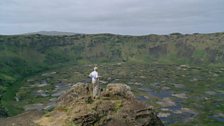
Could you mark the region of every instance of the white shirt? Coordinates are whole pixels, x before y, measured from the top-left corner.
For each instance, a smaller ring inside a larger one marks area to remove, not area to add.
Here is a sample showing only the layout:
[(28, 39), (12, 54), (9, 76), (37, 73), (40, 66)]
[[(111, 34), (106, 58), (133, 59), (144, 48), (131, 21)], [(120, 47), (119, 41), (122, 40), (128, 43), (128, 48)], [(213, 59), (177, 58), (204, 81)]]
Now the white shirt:
[(90, 77), (92, 78), (92, 81), (96, 81), (98, 77), (98, 72), (96, 71), (94, 71), (90, 73), (89, 76)]

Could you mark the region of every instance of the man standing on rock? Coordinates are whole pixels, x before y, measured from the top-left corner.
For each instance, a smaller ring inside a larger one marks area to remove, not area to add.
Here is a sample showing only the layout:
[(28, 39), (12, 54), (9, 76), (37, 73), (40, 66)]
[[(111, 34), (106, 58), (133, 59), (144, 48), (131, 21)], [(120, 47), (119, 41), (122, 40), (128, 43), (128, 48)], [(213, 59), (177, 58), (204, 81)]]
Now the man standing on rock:
[(94, 66), (94, 71), (93, 71), (89, 74), (89, 78), (90, 76), (92, 78), (93, 92), (93, 97), (94, 99), (98, 97), (100, 92), (99, 81), (99, 76), (97, 70), (99, 68), (95, 67)]

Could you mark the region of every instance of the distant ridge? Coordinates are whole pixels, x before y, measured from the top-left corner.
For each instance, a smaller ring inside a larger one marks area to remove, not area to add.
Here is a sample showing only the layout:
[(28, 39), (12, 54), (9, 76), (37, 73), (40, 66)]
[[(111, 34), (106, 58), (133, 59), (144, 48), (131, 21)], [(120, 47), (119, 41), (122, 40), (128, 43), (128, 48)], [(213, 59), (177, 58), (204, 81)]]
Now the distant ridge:
[(25, 33), (21, 35), (28, 35), (37, 34), (44, 35), (53, 36), (57, 36), (70, 35), (68, 36), (72, 35), (80, 34), (78, 33), (68, 32), (54, 31), (39, 31), (37, 32)]
[(29, 35), (34, 35), (36, 34), (50, 36), (64, 36), (81, 35), (106, 35), (123, 36), (136, 37), (153, 36), (165, 36), (170, 35), (179, 36), (196, 35), (206, 35), (219, 34), (223, 34), (224, 32), (220, 32), (206, 33), (182, 33), (176, 32), (164, 34), (153, 34), (153, 33), (138, 35), (125, 34), (111, 33), (107, 32), (93, 33), (79, 33), (59, 31), (38, 31), (36, 32), (19, 33), (11, 34), (1, 34), (0, 32), (0, 36), (12, 36)]

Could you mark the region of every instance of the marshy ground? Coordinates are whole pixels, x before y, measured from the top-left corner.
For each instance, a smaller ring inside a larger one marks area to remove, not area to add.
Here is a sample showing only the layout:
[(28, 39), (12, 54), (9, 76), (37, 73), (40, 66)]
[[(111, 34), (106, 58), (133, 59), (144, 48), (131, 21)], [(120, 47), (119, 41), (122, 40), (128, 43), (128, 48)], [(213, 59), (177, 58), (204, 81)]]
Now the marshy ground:
[[(109, 83), (124, 83), (130, 86), (138, 99), (154, 107), (164, 124), (169, 125), (199, 125), (208, 126), (213, 125), (220, 126), (224, 124), (224, 67), (214, 66), (201, 66), (179, 65), (155, 64), (139, 64), (117, 63), (115, 64), (106, 64), (98, 65), (100, 75), (102, 76), (100, 83), (104, 88)], [(91, 72), (94, 65), (80, 65), (78, 66), (67, 66), (62, 68), (49, 71), (33, 76), (24, 80), (22, 86), (18, 91), (15, 98), (9, 102), (11, 109), (8, 111), (41, 110), (50, 111), (55, 105), (56, 98), (62, 94), (74, 84), (78, 82), (84, 82), (88, 84), (90, 80), (87, 75)]]

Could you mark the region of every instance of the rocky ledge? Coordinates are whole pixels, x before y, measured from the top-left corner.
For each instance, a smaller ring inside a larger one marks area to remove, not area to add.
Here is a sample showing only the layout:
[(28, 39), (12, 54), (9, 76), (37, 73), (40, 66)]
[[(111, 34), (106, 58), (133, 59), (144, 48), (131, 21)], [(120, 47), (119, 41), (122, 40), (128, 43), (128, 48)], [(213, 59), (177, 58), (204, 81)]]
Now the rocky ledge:
[(163, 126), (161, 120), (157, 117), (155, 113), (151, 107), (135, 99), (134, 95), (131, 91), (130, 87), (124, 84), (115, 83), (113, 84), (108, 84), (105, 90), (101, 92), (101, 96), (97, 99), (92, 99), (91, 94), (91, 89), (88, 85), (81, 83), (76, 84), (68, 91), (63, 96), (59, 97), (57, 107), (53, 111), (46, 114), (39, 119), (34, 122), (40, 126)]

